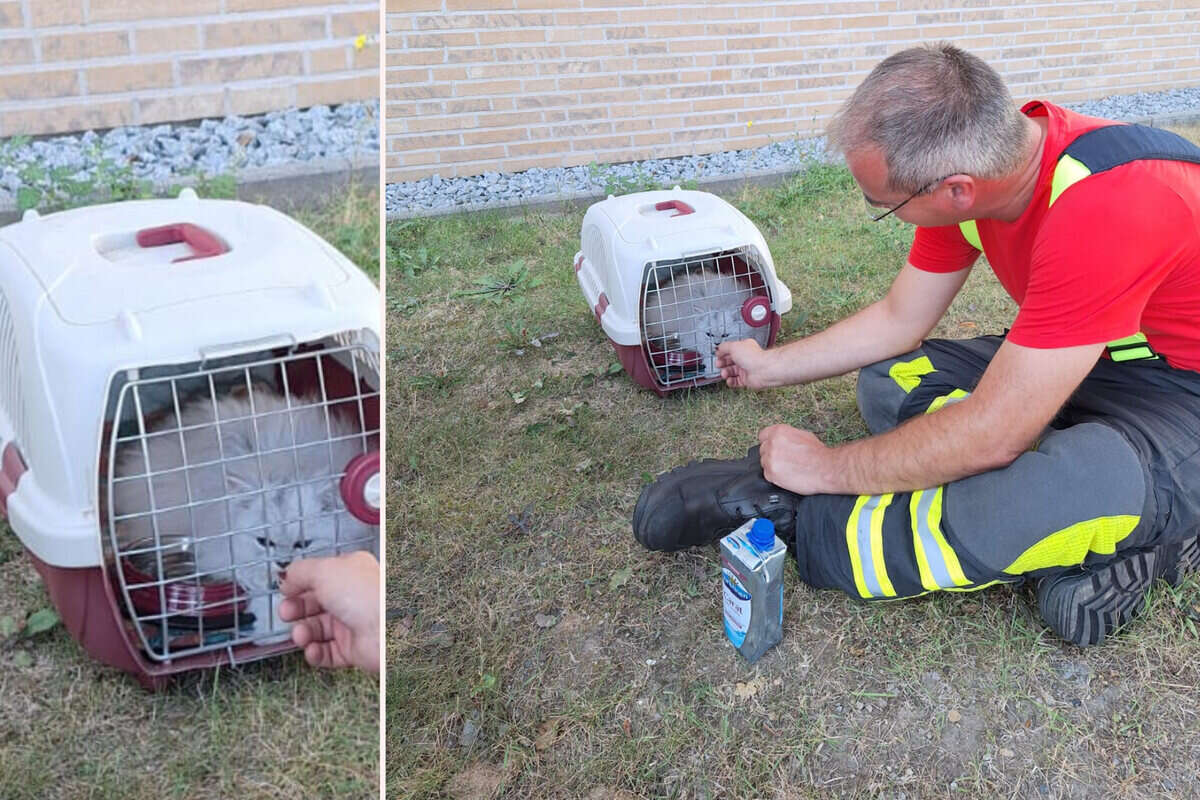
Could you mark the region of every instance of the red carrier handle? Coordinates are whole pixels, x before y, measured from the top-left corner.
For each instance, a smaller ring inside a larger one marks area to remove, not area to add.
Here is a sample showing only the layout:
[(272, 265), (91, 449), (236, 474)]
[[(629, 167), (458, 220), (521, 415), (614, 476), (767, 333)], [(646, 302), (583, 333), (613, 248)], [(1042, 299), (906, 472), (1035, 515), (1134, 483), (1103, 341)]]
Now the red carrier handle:
[(686, 203), (676, 199), (664, 201), (655, 204), (655, 211), (661, 211), (674, 208), (678, 213), (671, 215), (673, 217), (694, 213), (694, 208)]
[(193, 249), (193, 255), (175, 258), (172, 263), (182, 262), (220, 255), (229, 251), (229, 247), (220, 237), (200, 226), (190, 223), (175, 223), (136, 231), (136, 241), (140, 247), (149, 248), (181, 243), (185, 243)]

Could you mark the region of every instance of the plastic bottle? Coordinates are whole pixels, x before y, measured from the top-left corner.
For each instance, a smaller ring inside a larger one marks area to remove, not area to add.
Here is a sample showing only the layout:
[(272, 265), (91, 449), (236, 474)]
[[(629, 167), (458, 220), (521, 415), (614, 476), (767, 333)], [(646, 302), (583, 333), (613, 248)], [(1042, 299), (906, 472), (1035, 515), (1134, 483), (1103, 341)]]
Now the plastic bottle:
[(721, 551), (724, 621), (726, 635), (747, 661), (753, 663), (782, 639), (783, 585), (783, 569), (786, 556), (786, 544), (775, 535), (774, 525), (769, 519), (754, 518), (720, 540)]

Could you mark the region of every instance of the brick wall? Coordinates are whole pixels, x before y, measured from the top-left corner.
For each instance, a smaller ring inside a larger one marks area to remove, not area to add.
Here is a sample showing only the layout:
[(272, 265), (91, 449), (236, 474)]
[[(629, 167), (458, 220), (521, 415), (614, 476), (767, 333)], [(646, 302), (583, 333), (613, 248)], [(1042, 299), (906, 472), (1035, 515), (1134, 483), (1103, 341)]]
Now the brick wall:
[(876, 2), (613, 0), (386, 0), (386, 48), (387, 180), (398, 181), (546, 167), (618, 162), (761, 146), (782, 138), (820, 134), (830, 114), (877, 62), (892, 52), (925, 41), (947, 39), (985, 58), (1004, 75), (1018, 100), (1035, 97), (1066, 102), (1128, 92), (1200, 85), (1200, 0), (1116, 0), (1112, 2), (977, 0), (881, 0)]
[[(293, 106), (304, 107), (377, 97), (379, 2), (356, 0), (0, 0), (0, 136), (52, 133), (235, 114), (250, 114)], [(362, 34), (368, 37), (360, 48), (354, 40)]]

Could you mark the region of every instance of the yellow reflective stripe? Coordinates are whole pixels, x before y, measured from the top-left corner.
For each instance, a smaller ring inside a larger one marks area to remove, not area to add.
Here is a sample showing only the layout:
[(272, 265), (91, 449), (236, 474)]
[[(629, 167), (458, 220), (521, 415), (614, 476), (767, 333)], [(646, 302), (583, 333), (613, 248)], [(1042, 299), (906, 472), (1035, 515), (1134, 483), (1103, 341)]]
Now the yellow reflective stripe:
[(1134, 344), (1146, 343), (1148, 340), (1144, 333), (1139, 332), (1129, 336), (1108, 342), (1106, 347), (1117, 347)]
[(940, 526), (940, 522), (942, 517), (943, 487), (938, 487), (932, 499), (927, 517), (927, 521), (943, 558), (950, 576), (956, 585), (962, 586), (970, 583), (963, 571), (955, 553), (946, 540)]
[(893, 494), (889, 493), (879, 496), (880, 500), (872, 512), (870, 522), (871, 548), (877, 582), (882, 590), (884, 596), (895, 596), (896, 592), (887, 575), (883, 556), (882, 533), (882, 527), (885, 509), (892, 502)]
[(1115, 362), (1120, 362), (1134, 360), (1147, 360), (1159, 358), (1149, 347), (1140, 347), (1110, 352), (1110, 359)]
[(855, 585), (861, 597), (870, 599), (897, 595), (888, 577), (883, 559), (882, 530), (884, 512), (894, 497), (890, 493), (883, 495), (863, 495), (858, 497), (846, 525), (847, 544)]
[(889, 370), (889, 375), (907, 394), (920, 384), (921, 377), (936, 370), (926, 355), (912, 361), (895, 363)]
[(1116, 545), (1130, 534), (1141, 520), (1137, 515), (1115, 515), (1086, 520), (1050, 534), (1027, 549), (1004, 572), (1017, 575), (1037, 569), (1060, 566), (1073, 566), (1082, 563), (1089, 552), (1100, 554), (1110, 554), (1116, 551)]
[(969, 584), (955, 553), (946, 540), (941, 528), (943, 487), (913, 492), (910, 504), (910, 516), (915, 553), (923, 588), (933, 590), (964, 586)]
[(956, 587), (947, 587), (946, 591), (967, 592), (975, 591), (1007, 582), (999, 580), (993, 580), (985, 583), (970, 586)]
[(982, 252), (983, 250), (977, 224), (975, 220), (968, 220), (963, 222), (959, 223), (960, 230), (966, 241), (976, 249)]
[(922, 587), (927, 591), (934, 591), (941, 588), (938, 582), (934, 579), (925, 550), (924, 542), (927, 538), (923, 529), (924, 521), (924, 515), (919, 512), (920, 504), (925, 501), (928, 490), (913, 492), (910, 502), (910, 524), (913, 535), (914, 550)]
[(1065, 190), (1092, 173), (1082, 162), (1068, 155), (1063, 155), (1059, 160), (1055, 168), (1052, 178), (1049, 205), (1052, 205)]
[[(1106, 346), (1110, 359), (1115, 362), (1148, 359), (1155, 359), (1159, 357), (1148, 344), (1148, 340), (1144, 333), (1139, 332), (1133, 335), (1109, 342)], [(1135, 345), (1144, 345), (1139, 347)]]
[(867, 587), (858, 545), (858, 522), (863, 508), (871, 497), (863, 495), (857, 498), (855, 505), (847, 521), (846, 530), (847, 545), (855, 584), (860, 596), (869, 599), (872, 595)]
[(958, 400), (969, 396), (969, 392), (961, 389), (954, 389), (951, 393), (935, 398), (926, 409), (925, 413), (928, 414), (939, 410), (951, 400)]

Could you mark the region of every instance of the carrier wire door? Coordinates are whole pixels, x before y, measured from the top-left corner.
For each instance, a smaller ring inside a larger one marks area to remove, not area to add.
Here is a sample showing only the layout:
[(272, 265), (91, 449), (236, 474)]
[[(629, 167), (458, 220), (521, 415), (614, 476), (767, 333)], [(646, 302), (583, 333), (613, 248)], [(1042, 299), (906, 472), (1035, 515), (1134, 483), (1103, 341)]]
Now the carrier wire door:
[[(126, 632), (147, 657), (159, 662), (220, 650), (270, 644), (289, 640), (289, 627), (278, 619), (279, 577), (293, 559), (377, 548), (378, 510), (361, 505), (362, 487), (345, 491), (359, 461), (377, 455), (379, 436), (378, 368), (374, 355), (360, 345), (330, 342), (318, 347), (303, 347), (186, 367), (132, 370), (113, 380), (114, 405), (102, 473), (107, 525), (105, 545)], [(202, 422), (189, 421), (189, 409), (202, 416)], [(212, 406), (205, 419), (200, 404)]]
[(671, 389), (720, 379), (720, 370), (716, 364), (716, 351), (722, 342), (753, 338), (765, 349), (772, 338), (772, 296), (759, 259), (753, 247), (746, 246), (723, 252), (660, 261), (646, 266), (642, 285), (640, 311), (645, 357), (659, 385)]

